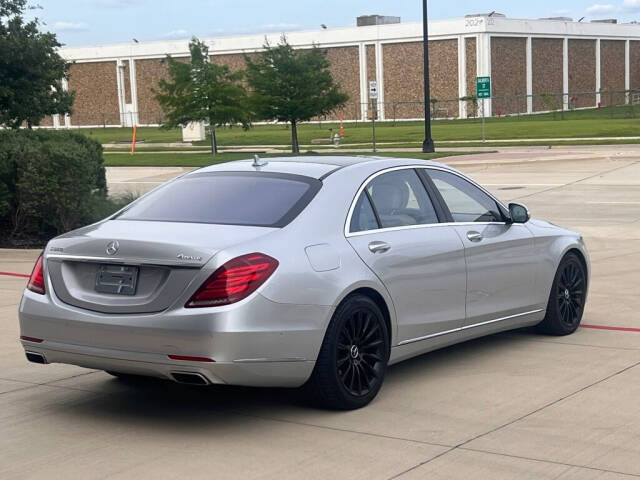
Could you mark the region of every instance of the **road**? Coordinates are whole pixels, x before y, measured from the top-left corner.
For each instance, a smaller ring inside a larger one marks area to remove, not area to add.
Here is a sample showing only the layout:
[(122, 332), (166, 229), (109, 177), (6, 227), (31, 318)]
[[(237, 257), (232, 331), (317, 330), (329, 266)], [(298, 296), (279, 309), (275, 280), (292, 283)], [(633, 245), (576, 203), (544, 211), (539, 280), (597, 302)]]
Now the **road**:
[[(419, 478), (617, 479), (640, 477), (640, 182), (640, 149), (582, 147), (586, 154), (565, 152), (555, 159), (543, 151), (488, 154), (479, 160), (457, 157), (451, 161), (506, 201), (517, 200), (526, 203), (534, 216), (583, 232), (592, 257), (593, 277), (582, 327), (573, 336), (558, 338), (542, 336), (528, 330), (501, 334), (437, 351), (391, 367), (379, 397), (369, 406), (357, 412), (318, 411), (302, 403), (296, 391), (226, 387), (190, 388), (163, 382), (123, 383), (102, 372), (61, 365), (42, 366), (26, 363), (18, 339), (17, 309), (25, 279), (0, 274), (0, 478), (155, 478), (275, 479), (290, 478), (408, 479)], [(111, 188), (138, 187), (145, 189), (180, 173), (182, 169), (155, 171), (109, 170)], [(36, 256), (36, 251), (0, 250), (0, 271), (28, 274)]]

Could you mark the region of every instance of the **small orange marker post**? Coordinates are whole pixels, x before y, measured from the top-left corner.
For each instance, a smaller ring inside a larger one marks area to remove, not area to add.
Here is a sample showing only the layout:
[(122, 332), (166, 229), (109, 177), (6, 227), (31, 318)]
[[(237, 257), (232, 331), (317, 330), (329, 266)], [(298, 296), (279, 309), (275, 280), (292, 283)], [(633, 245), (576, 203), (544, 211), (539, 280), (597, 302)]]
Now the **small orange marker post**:
[(135, 154), (135, 150), (137, 133), (137, 125), (134, 125), (133, 128), (133, 133), (131, 147), (131, 155), (133, 155)]
[(340, 131), (339, 133), (341, 138), (342, 136), (342, 139), (345, 135), (343, 121), (343, 114), (341, 111), (340, 116)]

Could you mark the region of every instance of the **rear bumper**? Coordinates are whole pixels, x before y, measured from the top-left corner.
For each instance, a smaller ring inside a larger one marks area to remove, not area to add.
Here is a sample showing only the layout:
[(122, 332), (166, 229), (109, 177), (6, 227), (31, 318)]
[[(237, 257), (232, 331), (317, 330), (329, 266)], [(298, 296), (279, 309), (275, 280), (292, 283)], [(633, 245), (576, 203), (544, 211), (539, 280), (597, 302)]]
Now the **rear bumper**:
[(65, 363), (88, 368), (170, 379), (175, 380), (173, 375), (177, 373), (201, 374), (209, 383), (254, 386), (296, 387), (303, 384), (311, 375), (315, 362), (301, 359), (291, 359), (284, 361), (244, 361), (207, 363), (186, 361), (170, 362), (165, 355), (106, 349), (53, 342), (45, 342), (38, 344), (23, 341), (23, 346), (29, 354), (38, 354), (44, 357), (45, 363)]
[[(43, 339), (41, 344), (22, 340), (25, 351), (43, 355), (47, 363), (65, 363), (90, 368), (174, 379), (171, 375), (176, 372), (189, 372), (201, 374), (211, 383), (223, 383), (236, 385), (297, 387), (301, 385), (310, 377), (331, 313), (331, 307), (274, 303), (257, 293), (238, 304), (225, 307), (194, 309), (179, 308), (155, 314), (138, 315), (102, 314), (81, 309), (61, 303), (50, 290), (44, 296), (25, 291), (19, 311), (21, 335)], [(210, 358), (213, 362), (187, 361), (170, 359), (169, 355)]]

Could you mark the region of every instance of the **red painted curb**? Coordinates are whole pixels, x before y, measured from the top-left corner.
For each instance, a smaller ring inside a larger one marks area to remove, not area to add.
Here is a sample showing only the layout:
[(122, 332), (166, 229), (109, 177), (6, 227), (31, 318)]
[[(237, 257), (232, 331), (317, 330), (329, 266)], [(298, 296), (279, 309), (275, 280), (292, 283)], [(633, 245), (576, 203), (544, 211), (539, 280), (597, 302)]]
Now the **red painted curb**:
[(640, 332), (640, 328), (628, 327), (604, 326), (606, 325), (593, 325), (585, 324), (579, 326), (582, 328), (594, 329), (603, 330), (620, 331), (631, 332)]
[(30, 278), (30, 275), (26, 274), (22, 274), (9, 272), (4, 272), (0, 271), (0, 275), (7, 276), (23, 278)]

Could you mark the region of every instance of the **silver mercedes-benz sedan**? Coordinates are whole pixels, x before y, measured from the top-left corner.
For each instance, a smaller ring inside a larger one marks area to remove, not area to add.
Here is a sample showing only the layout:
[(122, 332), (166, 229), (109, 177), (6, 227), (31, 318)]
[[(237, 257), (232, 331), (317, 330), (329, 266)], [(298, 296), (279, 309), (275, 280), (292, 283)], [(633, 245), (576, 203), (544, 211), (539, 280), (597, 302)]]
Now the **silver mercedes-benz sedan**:
[(51, 240), (36, 264), (20, 304), (21, 340), (29, 360), (38, 363), (66, 363), (106, 371), (118, 377), (155, 376), (189, 384), (221, 384), (292, 387), (304, 386), (314, 401), (330, 408), (350, 409), (364, 406), (378, 394), (388, 365), (444, 346), (509, 329), (537, 325), (544, 333), (568, 335), (578, 328), (587, 296), (589, 257), (581, 235), (530, 217), (526, 207), (515, 203), (507, 206), (455, 169), (433, 162), (405, 159), (319, 156), (315, 157), (258, 159), (220, 164), (188, 173), (155, 189), (107, 219)]

